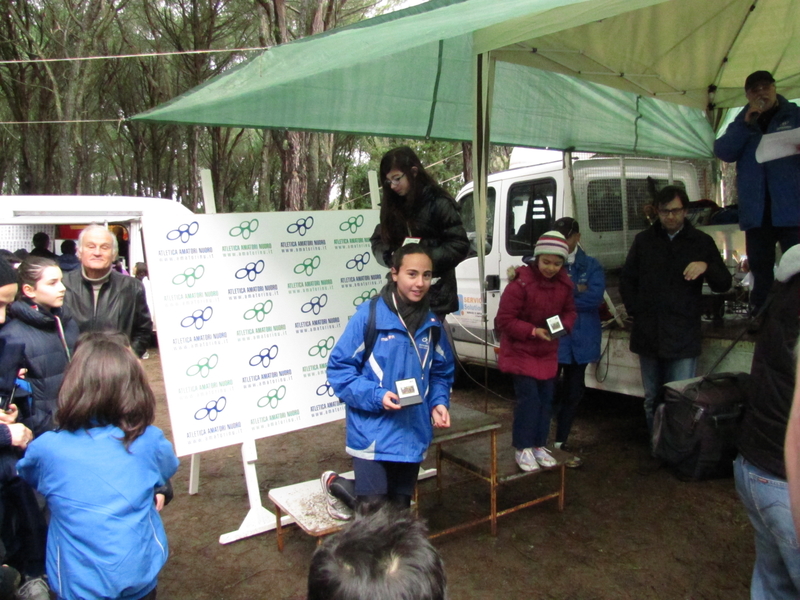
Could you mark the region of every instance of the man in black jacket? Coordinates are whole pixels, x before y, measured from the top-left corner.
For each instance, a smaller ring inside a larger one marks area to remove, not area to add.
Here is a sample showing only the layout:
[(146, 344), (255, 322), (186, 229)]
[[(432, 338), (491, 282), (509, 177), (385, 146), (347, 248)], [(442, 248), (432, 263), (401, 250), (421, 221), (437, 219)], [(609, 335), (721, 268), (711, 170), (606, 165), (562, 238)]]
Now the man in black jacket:
[(93, 223), (81, 232), (78, 242), (78, 254), (82, 268), (73, 270), (64, 276), (63, 282), (67, 289), (64, 304), (69, 307), (82, 332), (104, 330), (118, 331), (128, 336), (133, 351), (140, 357), (147, 351), (152, 335), (152, 321), (145, 297), (144, 287), (138, 279), (118, 273), (112, 267), (118, 252), (117, 239), (108, 229)]
[(644, 406), (648, 427), (652, 434), (653, 403), (661, 386), (666, 383), (695, 377), (697, 359), (701, 351), (701, 297), (704, 278), (714, 292), (724, 292), (730, 288), (732, 279), (712, 238), (691, 225), (685, 217), (689, 201), (686, 191), (676, 186), (667, 186), (658, 193), (655, 202), (659, 218), (650, 228), (637, 235), (625, 261), (620, 280), (620, 290), (627, 312), (633, 319), (630, 350), (640, 356), (640, 366), (645, 394)]

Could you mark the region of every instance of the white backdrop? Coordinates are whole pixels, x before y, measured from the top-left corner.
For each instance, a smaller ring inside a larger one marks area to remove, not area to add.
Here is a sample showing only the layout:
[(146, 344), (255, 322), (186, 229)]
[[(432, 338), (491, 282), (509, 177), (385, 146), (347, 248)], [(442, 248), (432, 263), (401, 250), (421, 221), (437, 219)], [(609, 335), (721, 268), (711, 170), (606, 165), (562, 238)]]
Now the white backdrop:
[(319, 211), (300, 213), (243, 213), (193, 216), (191, 221), (146, 221), (143, 229), (158, 325), (158, 338), (175, 446), (178, 456), (196, 453), (344, 418), (344, 406), (333, 395), (325, 376), (328, 355), (355, 308), (382, 288), (386, 271), (371, 254), (369, 238), (378, 220), (378, 211)]

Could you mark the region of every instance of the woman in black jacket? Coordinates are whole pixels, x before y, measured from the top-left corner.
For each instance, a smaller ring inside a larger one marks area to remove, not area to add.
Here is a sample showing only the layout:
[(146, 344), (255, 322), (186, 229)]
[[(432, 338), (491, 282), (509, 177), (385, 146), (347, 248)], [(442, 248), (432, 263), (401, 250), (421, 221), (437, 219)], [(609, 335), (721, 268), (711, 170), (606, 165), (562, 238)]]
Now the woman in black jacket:
[(380, 214), (380, 223), (376, 228), (371, 239), (373, 253), (380, 264), (389, 267), (392, 263), (392, 254), (405, 243), (418, 242), (429, 251), (433, 259), (433, 274), (434, 280), (429, 293), (431, 311), (441, 318), (458, 309), (458, 303), (455, 267), (466, 257), (469, 250), (469, 242), (454, 200), (424, 169), (419, 159), (411, 148), (403, 146), (389, 151), (383, 157), (380, 164), (380, 176), (383, 187), (383, 197)]
[(25, 346), (23, 367), (27, 369), (26, 378), (30, 383), (33, 391), (33, 409), (30, 417), (23, 421), (37, 436), (53, 428), (53, 416), (55, 412), (60, 384), (79, 334), (77, 323), (73, 321), (63, 303), (66, 289), (62, 282), (62, 271), (52, 259), (30, 256), (18, 268), (20, 287), (16, 300), (9, 308), (10, 321), (0, 331), (0, 338)]

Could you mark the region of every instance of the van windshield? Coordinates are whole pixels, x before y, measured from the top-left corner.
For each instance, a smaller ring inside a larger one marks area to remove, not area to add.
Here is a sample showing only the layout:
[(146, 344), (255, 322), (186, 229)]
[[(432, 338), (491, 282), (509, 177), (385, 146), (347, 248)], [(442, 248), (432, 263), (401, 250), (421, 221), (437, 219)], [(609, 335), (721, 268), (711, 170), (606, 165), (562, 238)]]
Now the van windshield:
[[(477, 256), (475, 216), (473, 200), (473, 193), (469, 192), (460, 199), (458, 204), (461, 214), (462, 222), (470, 242), (470, 251), (469, 256)], [(487, 186), (487, 215), (485, 215), (486, 224), (486, 236), (485, 253), (487, 254), (491, 251), (494, 225), (496, 191), (493, 187)]]

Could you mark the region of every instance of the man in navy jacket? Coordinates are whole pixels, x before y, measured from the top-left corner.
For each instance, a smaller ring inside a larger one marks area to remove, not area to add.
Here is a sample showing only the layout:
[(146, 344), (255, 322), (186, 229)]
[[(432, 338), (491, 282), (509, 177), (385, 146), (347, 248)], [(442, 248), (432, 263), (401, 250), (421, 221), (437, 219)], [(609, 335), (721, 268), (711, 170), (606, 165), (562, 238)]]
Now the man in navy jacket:
[(764, 303), (774, 280), (773, 272), (776, 256), (775, 245), (779, 243), (783, 252), (800, 241), (800, 158), (798, 154), (761, 163), (756, 161), (755, 152), (764, 134), (780, 132), (800, 127), (800, 107), (777, 94), (774, 77), (767, 71), (756, 71), (746, 78), (745, 89), (748, 105), (742, 109), (723, 135), (715, 143), (715, 155), (725, 162), (736, 162), (739, 203), (740, 229), (745, 230), (748, 262), (755, 281), (749, 302), (754, 312), (758, 311)]

